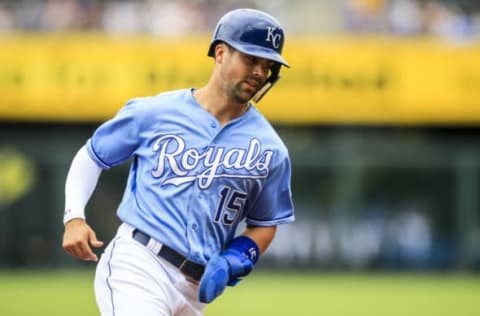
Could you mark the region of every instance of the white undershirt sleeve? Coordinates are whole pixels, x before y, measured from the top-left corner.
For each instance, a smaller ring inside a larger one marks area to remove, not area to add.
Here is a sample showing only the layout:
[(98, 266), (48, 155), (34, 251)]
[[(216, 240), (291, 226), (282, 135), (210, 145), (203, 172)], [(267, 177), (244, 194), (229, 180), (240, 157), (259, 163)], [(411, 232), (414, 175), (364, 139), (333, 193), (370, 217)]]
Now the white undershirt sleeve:
[(95, 188), (102, 170), (90, 157), (85, 146), (83, 146), (75, 156), (72, 162), (66, 179), (65, 190), (65, 211), (63, 221), (64, 224), (74, 218), (81, 218), (85, 219), (85, 207)]

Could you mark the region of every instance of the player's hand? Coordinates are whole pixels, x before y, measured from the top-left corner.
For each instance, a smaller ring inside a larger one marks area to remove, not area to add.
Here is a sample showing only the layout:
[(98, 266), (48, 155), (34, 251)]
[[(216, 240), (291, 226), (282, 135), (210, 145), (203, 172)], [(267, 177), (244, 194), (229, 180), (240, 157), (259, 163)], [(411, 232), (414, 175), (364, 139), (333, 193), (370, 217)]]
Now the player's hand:
[(200, 302), (205, 303), (209, 303), (213, 301), (216, 297), (222, 294), (229, 280), (230, 276), (228, 263), (224, 257), (217, 255), (210, 259), (207, 265), (203, 276), (200, 282), (199, 289), (199, 298)]
[(63, 247), (66, 252), (79, 259), (87, 261), (97, 261), (98, 257), (93, 251), (91, 247), (97, 248), (103, 246), (103, 242), (98, 240), (95, 233), (90, 226), (86, 223), (84, 219), (75, 218), (65, 224), (65, 230), (63, 238)]
[(253, 268), (253, 263), (241, 253), (239, 251), (232, 249), (228, 249), (223, 252), (212, 257), (207, 264), (204, 274), (200, 282), (199, 289), (199, 301), (205, 303), (210, 303), (224, 291), (227, 285), (233, 286), (239, 281), (239, 277), (249, 274)]

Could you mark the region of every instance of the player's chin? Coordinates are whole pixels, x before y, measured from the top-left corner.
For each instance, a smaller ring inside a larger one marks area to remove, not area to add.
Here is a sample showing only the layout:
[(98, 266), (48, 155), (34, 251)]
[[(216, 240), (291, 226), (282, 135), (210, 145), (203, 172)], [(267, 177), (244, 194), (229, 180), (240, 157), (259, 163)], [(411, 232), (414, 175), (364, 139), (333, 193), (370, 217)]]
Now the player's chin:
[(258, 87), (249, 85), (246, 85), (242, 90), (242, 94), (245, 98), (247, 101), (251, 99), (259, 89)]
[(248, 92), (250, 93), (245, 93), (239, 96), (237, 96), (237, 101), (238, 99), (239, 103), (246, 103), (250, 101), (253, 97), (255, 93), (252, 93)]
[(237, 90), (235, 94), (235, 99), (240, 103), (245, 103), (249, 101), (254, 95), (256, 91), (247, 90), (241, 89), (243, 90)]
[(254, 96), (258, 89), (255, 87), (245, 82), (243, 82), (237, 85), (236, 85), (234, 89), (232, 89), (231, 94), (232, 97), (239, 103), (245, 103), (251, 100), (252, 97)]

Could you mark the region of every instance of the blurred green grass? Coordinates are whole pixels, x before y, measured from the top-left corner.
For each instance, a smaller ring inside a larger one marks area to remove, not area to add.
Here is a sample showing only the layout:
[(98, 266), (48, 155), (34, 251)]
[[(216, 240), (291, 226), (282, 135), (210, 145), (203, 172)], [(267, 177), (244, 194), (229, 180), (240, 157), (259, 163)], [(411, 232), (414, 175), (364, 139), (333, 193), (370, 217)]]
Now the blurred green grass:
[[(392, 316), (449, 316), (453, 315), (466, 316), (478, 316), (480, 309), (480, 276), (465, 274), (389, 274), (287, 273), (255, 271), (253, 275), (249, 277), (234, 288), (228, 288), (224, 294), (206, 309), (206, 316), (284, 315), (361, 316), (387, 315)], [(93, 270), (26, 271), (4, 270), (0, 272), (0, 315), (42, 315), (51, 316), (64, 315), (75, 316), (98, 315), (93, 292)]]

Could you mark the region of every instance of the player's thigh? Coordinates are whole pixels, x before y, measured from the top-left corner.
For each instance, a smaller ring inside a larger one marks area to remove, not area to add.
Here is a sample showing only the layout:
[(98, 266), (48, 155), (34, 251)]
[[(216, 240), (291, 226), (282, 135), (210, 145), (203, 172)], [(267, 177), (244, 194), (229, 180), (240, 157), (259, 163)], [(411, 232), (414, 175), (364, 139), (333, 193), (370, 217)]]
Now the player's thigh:
[(153, 316), (171, 315), (173, 298), (168, 285), (169, 281), (165, 272), (158, 264), (147, 249), (133, 241), (120, 237), (111, 242), (99, 261), (95, 278), (95, 291), (97, 303), (102, 315), (128, 316), (132, 315)]

